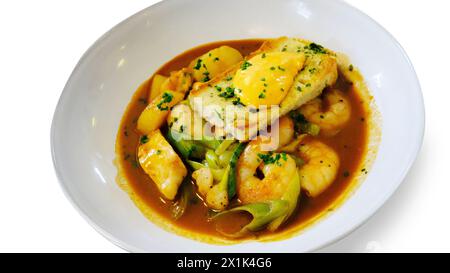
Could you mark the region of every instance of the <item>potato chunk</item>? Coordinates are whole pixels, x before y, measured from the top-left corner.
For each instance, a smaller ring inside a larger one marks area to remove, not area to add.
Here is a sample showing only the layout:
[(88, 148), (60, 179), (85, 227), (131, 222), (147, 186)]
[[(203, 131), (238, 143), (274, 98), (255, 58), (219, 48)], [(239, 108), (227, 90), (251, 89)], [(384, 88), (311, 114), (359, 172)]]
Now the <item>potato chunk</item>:
[(157, 74), (153, 77), (151, 87), (148, 98), (148, 101), (153, 101), (155, 97), (156, 97), (162, 92), (161, 87), (168, 77), (163, 76), (158, 74)]
[(197, 81), (205, 82), (222, 72), (229, 68), (233, 65), (238, 63), (243, 60), (241, 53), (237, 50), (231, 47), (227, 46), (222, 46), (212, 50), (192, 61), (189, 67), (192, 71), (194, 79)]
[(166, 199), (173, 200), (177, 193), (178, 189), (184, 178), (187, 174), (187, 170), (182, 161), (172, 147), (166, 140), (161, 133), (160, 130), (157, 130), (148, 135), (148, 142), (138, 147), (138, 154), (139, 162), (144, 171), (150, 176), (162, 194)]
[(137, 129), (144, 134), (149, 134), (153, 131), (160, 128), (161, 126), (166, 120), (171, 108), (179, 102), (183, 100), (184, 94), (182, 93), (166, 90), (156, 97), (143, 111), (139, 117), (137, 124)]

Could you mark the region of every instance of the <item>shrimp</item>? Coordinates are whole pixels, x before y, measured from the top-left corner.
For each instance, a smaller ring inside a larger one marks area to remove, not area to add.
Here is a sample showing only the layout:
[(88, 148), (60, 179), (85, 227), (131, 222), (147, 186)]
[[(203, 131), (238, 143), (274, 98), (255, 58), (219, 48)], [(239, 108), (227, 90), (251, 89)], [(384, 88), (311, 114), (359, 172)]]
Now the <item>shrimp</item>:
[(197, 184), (198, 190), (200, 194), (204, 199), (209, 208), (218, 211), (222, 211), (227, 207), (229, 203), (227, 190), (228, 176), (230, 169), (229, 165), (223, 174), (223, 178), (218, 183), (214, 185), (214, 180), (212, 170), (209, 168), (202, 168), (197, 170), (193, 172), (192, 176)]
[[(264, 148), (269, 146), (274, 150), (289, 143), (292, 139), (294, 134), (293, 122), (288, 117), (284, 117), (279, 120), (279, 126), (278, 131), (270, 133), (279, 139), (275, 145), (264, 146), (272, 139), (265, 137), (260, 137), (250, 142), (245, 149), (239, 159), (237, 167), (237, 190), (240, 201), (245, 204), (272, 200), (281, 199), (296, 173), (297, 169), (295, 161), (288, 155), (284, 153), (274, 153)], [(261, 180), (256, 175), (258, 169), (264, 176)]]
[[(349, 101), (342, 92), (337, 89), (332, 89), (324, 94), (324, 99), (317, 98), (300, 107), (300, 111), (305, 117), (309, 121), (320, 126), (321, 134), (328, 136), (335, 136), (343, 128), (350, 118), (351, 112), (351, 107)], [(324, 100), (328, 106), (325, 110), (323, 104)]]
[(317, 140), (311, 140), (301, 144), (298, 149), (299, 156), (305, 160), (305, 164), (300, 168), (299, 173), (301, 182), (301, 186), (309, 196), (314, 197), (319, 195), (330, 186), (336, 177), (339, 167), (339, 157), (335, 151), (332, 148)]

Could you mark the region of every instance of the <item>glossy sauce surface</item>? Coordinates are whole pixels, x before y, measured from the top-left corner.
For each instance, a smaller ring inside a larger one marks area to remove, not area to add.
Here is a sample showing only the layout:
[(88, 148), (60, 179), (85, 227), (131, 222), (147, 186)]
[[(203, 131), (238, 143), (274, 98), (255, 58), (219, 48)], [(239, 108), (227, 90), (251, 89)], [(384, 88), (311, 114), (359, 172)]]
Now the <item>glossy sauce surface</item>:
[[(133, 190), (155, 213), (179, 227), (193, 232), (217, 236), (223, 236), (216, 230), (214, 222), (208, 221), (209, 212), (207, 208), (199, 198), (194, 194), (189, 203), (189, 207), (183, 216), (177, 220), (172, 219), (170, 209), (171, 203), (161, 198), (158, 190), (146, 173), (140, 168), (136, 156), (141, 134), (136, 129), (136, 120), (147, 104), (147, 98), (152, 79), (151, 77), (137, 89), (123, 116), (117, 139), (120, 152), (118, 159), (124, 170), (124, 175), (129, 185)], [(338, 80), (334, 87), (336, 87), (345, 93), (351, 103), (352, 113), (350, 120), (344, 129), (339, 134), (330, 138), (321, 136), (315, 137), (335, 149), (340, 159), (340, 165), (337, 177), (333, 183), (326, 191), (316, 198), (309, 198), (303, 192), (296, 211), (291, 217), (277, 232), (285, 231), (301, 225), (326, 210), (331, 210), (330, 205), (346, 190), (357, 175), (367, 172), (361, 165), (367, 147), (368, 129), (366, 118), (366, 105), (353, 85), (340, 75)], [(160, 68), (155, 74), (161, 74), (167, 77), (170, 72), (188, 66), (192, 60), (212, 49), (224, 45), (228, 45), (240, 51), (244, 57), (258, 48), (264, 40), (236, 40), (211, 43), (187, 51), (174, 58)], [(242, 216), (235, 216), (240, 218), (233, 222), (245, 223)], [(255, 236), (264, 236), (268, 231), (263, 231)], [(230, 225), (230, 229), (236, 228)]]

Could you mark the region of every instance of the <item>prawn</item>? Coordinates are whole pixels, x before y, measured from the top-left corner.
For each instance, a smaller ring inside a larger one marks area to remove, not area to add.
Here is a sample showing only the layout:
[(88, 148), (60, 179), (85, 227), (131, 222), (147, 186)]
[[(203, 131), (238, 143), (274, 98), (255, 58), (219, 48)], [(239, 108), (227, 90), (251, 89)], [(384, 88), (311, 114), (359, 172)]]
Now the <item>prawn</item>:
[(318, 196), (330, 186), (337, 176), (340, 162), (339, 157), (333, 149), (327, 145), (317, 140), (309, 140), (299, 145), (298, 153), (301, 158), (305, 160), (305, 164), (299, 169), (299, 174), (302, 188), (309, 196), (314, 197)]
[[(275, 153), (264, 148), (268, 141), (272, 142), (270, 138), (266, 137), (259, 137), (249, 143), (238, 160), (237, 171), (237, 190), (240, 201), (245, 204), (281, 199), (285, 193), (297, 171), (296, 163), (292, 157), (284, 153)], [(279, 120), (279, 126), (277, 131), (270, 133), (279, 138), (277, 142), (276, 147), (272, 145), (273, 150), (285, 145), (291, 141), (294, 135), (294, 126), (292, 121), (288, 117), (284, 117)], [(258, 178), (256, 174), (258, 170), (263, 174), (264, 178)]]
[[(335, 136), (343, 128), (350, 118), (351, 114), (351, 107), (349, 101), (342, 92), (337, 89), (332, 89), (322, 95), (324, 99), (316, 98), (301, 107), (300, 111), (309, 122), (316, 124), (321, 128), (321, 134), (327, 136)], [(324, 102), (328, 107), (324, 108)]]

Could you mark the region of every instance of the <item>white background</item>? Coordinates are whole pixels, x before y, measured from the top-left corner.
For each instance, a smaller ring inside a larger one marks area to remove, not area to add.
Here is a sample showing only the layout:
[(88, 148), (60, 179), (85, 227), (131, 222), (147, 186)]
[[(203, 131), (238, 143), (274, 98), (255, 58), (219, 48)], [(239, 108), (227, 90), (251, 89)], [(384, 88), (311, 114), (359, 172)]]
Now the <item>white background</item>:
[[(64, 1), (52, 0), (30, 1), (0, 1), (0, 230), (0, 252), (124, 252), (105, 239), (89, 226), (66, 199), (58, 184), (53, 168), (50, 151), (50, 128), (53, 112), (62, 89), (77, 61), (88, 47), (102, 34), (127, 17), (158, 1), (148, 0), (90, 0)], [(371, 16), (395, 36), (409, 55), (416, 69), (424, 94), (426, 110), (426, 131), (422, 150), (405, 181), (394, 195), (376, 215), (360, 228), (341, 241), (326, 248), (321, 251), (346, 252), (361, 251), (450, 252), (450, 244), (450, 93), (448, 81), (450, 76), (449, 0), (410, 1), (404, 0), (347, 0), (352, 4)]]

